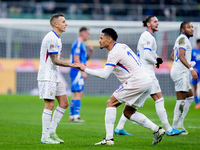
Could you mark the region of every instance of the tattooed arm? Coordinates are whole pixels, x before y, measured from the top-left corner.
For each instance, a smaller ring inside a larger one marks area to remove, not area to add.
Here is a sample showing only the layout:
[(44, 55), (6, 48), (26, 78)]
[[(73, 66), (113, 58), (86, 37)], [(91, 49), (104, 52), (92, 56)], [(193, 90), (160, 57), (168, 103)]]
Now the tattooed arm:
[(54, 65), (62, 66), (66, 67), (70, 67), (77, 68), (78, 69), (75, 64), (70, 63), (70, 62), (65, 59), (61, 57), (58, 59), (58, 54), (50, 54), (51, 59)]

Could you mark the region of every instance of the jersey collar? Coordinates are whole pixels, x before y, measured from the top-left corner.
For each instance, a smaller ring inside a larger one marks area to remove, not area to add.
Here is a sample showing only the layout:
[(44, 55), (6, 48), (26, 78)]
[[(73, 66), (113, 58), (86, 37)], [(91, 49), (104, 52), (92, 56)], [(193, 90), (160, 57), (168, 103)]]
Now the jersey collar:
[(155, 37), (149, 30), (145, 30), (148, 32), (154, 37)]
[(53, 33), (59, 38), (60, 38), (56, 33), (56, 32), (52, 30)]
[(189, 39), (185, 34), (181, 32), (182, 33), (180, 34), (185, 36)]
[(118, 42), (114, 43), (113, 48), (112, 46), (112, 50), (114, 47), (117, 43)]

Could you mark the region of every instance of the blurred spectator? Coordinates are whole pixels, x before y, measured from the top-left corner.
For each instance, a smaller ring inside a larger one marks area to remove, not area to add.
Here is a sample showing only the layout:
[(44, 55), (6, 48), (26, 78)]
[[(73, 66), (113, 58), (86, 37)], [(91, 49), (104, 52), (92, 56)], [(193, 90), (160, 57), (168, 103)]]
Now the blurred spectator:
[(43, 4), (43, 9), (44, 11), (42, 12), (47, 13), (55, 13), (54, 9), (55, 11), (55, 5), (56, 5), (55, 1), (44, 1)]

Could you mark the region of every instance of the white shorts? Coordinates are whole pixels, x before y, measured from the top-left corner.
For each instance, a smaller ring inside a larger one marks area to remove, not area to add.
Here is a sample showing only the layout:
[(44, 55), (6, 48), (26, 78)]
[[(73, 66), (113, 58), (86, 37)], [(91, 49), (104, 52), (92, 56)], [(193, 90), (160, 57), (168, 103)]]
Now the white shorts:
[(38, 81), (39, 95), (41, 100), (42, 99), (47, 99), (54, 100), (55, 98), (55, 96), (59, 96), (67, 94), (66, 93), (66, 91), (63, 83), (62, 82), (58, 82), (42, 81)]
[(142, 85), (136, 86), (132, 83), (127, 81), (123, 84), (119, 86), (119, 87), (113, 94), (117, 100), (121, 103), (126, 103), (126, 105), (131, 106), (136, 109), (137, 109), (142, 106), (149, 95), (151, 91), (151, 83), (149, 83)]
[(170, 75), (175, 84), (175, 90), (176, 92), (181, 91), (188, 92), (191, 88), (189, 76), (189, 71), (185, 72), (181, 72), (181, 73), (173, 69), (172, 69), (170, 73)]
[(161, 91), (160, 85), (159, 84), (159, 80), (158, 82), (157, 78), (153, 78), (152, 85), (151, 83), (152, 87), (150, 95), (151, 94), (160, 93)]

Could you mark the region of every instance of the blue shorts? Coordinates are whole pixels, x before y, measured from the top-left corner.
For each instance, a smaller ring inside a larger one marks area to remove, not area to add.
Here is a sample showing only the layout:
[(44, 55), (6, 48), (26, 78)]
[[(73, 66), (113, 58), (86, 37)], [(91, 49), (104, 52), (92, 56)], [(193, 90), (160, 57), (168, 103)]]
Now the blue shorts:
[(200, 80), (200, 72), (198, 70), (197, 74), (198, 76), (198, 80), (193, 80), (192, 78), (191, 83), (192, 85), (196, 85)]
[(76, 70), (78, 69), (74, 70), (71, 69), (70, 71), (71, 85), (71, 91), (74, 92), (83, 91), (84, 89), (84, 79), (81, 74), (81, 71)]

